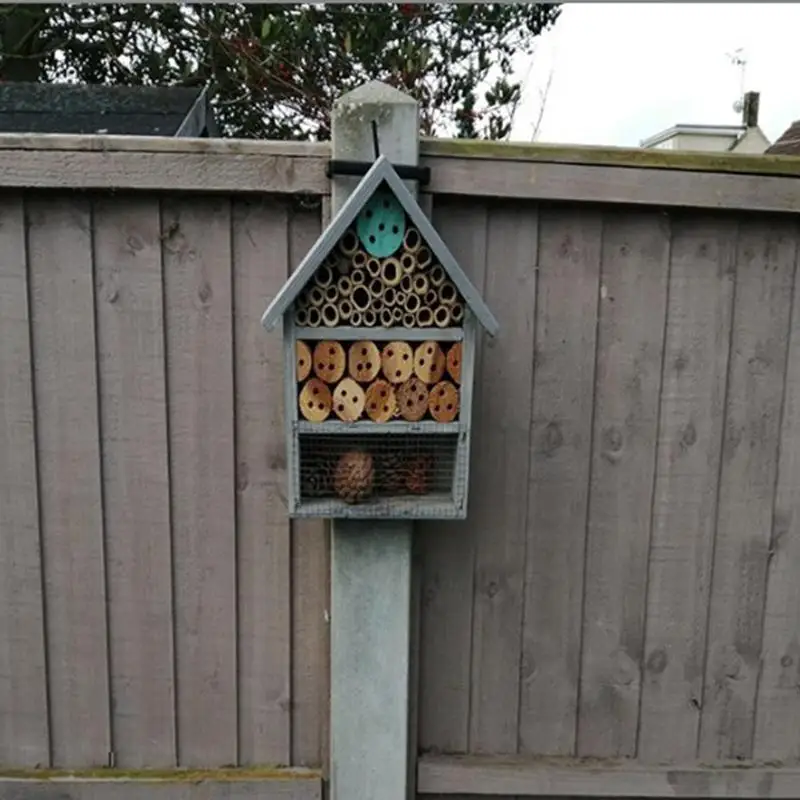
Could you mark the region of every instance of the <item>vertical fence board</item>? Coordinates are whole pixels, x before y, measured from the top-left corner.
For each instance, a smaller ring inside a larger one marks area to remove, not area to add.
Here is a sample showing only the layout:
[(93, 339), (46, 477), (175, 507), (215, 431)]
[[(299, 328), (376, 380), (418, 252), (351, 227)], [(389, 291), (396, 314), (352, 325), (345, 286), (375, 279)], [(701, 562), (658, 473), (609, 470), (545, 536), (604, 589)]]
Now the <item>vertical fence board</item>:
[[(474, 546), (474, 528), (470, 521), (417, 524), (417, 529), (421, 542), (423, 570), (420, 660), (419, 746), (422, 751), (467, 752), (469, 748), (469, 732)], [(462, 202), (434, 202), (433, 222), (446, 244), (475, 286), (482, 292), (486, 275), (487, 223), (488, 213), (484, 204)], [(479, 333), (477, 341), (476, 375), (480, 375), (481, 342), (483, 337)], [(477, 462), (476, 447), (472, 442), (472, 464)], [(473, 420), (479, 419), (480, 410), (473, 409)], [(470, 501), (470, 517), (475, 509), (475, 502)], [(470, 481), (473, 487), (477, 486), (473, 472)], [(493, 279), (502, 280), (500, 273)]]
[[(328, 524), (323, 520), (293, 520), (292, 528), (292, 765), (320, 767), (326, 759), (329, 697), (329, 632), (327, 620), (330, 592), (330, 562)], [(318, 209), (294, 210), (289, 217), (288, 241), (290, 269), (295, 269), (321, 233), (321, 215)]]
[(21, 194), (0, 197), (0, 319), (3, 325), (0, 340), (0, 476), (0, 644), (0, 764), (31, 766), (49, 764), (49, 744), (42, 580), (32, 379), (30, 323), (26, 261), (24, 209)]
[(573, 755), (575, 750), (580, 656), (582, 601), (595, 362), (595, 350), (602, 227), (601, 212), (559, 208), (541, 211), (539, 230), (539, 260), (529, 481), (524, 623), (522, 645), (520, 711), (520, 751), (532, 754)]
[(687, 215), (673, 221), (669, 301), (662, 388), (660, 433), (657, 458), (647, 611), (647, 622), (638, 755), (643, 761), (689, 763), (695, 758), (702, 694), (708, 600), (718, 484), (719, 462), (732, 307), (737, 226), (707, 216)]
[(758, 219), (741, 223), (737, 259), (736, 290), (724, 430), (717, 525), (709, 619), (709, 638), (699, 753), (701, 759), (748, 758), (752, 755), (755, 697), (760, 666), (767, 563), (769, 552), (789, 319), (796, 244), (793, 222)]
[(773, 759), (796, 763), (800, 758), (800, 491), (800, 346), (800, 281), (797, 274), (798, 265), (796, 254), (795, 265), (793, 309), (790, 319), (790, 336), (780, 438), (780, 458), (772, 532), (762, 648), (761, 652), (762, 670), (758, 686), (756, 723), (753, 758), (761, 760)]
[(95, 335), (93, 289), (91, 216), (88, 199), (62, 198), (32, 200), (29, 205), (29, 258), (32, 298), (34, 376), (47, 627), (52, 756), (55, 766), (86, 767), (107, 763), (110, 746), (106, 608)]
[(284, 203), (240, 203), (234, 205), (233, 228), (235, 322), (237, 521), (238, 535), (239, 687), (240, 764), (289, 764), (291, 759), (290, 698), (291, 640), (290, 599), (290, 530), (286, 504), (286, 461), (283, 419), (283, 350), (279, 332), (266, 334), (259, 322), (267, 302), (279, 291), (287, 277), (287, 215)]
[(474, 531), (476, 555), (474, 593), (470, 731), (470, 750), (476, 753), (517, 753), (518, 743), (519, 686), (524, 577), (528, 476), (535, 313), (538, 218), (536, 206), (499, 206), (490, 211), (488, 221), (487, 272), (484, 296), (502, 324), (496, 338), (484, 340), (473, 451), (478, 457), (473, 459), (470, 525)]
[(175, 594), (177, 681), (178, 758), (180, 765), (210, 767), (237, 763), (236, 611), (236, 576), (232, 319), (230, 205), (226, 198), (194, 198), (165, 203), (162, 216), (166, 297), (168, 387)]
[(668, 272), (669, 236), (666, 215), (659, 212), (613, 211), (604, 216), (602, 275), (598, 344), (593, 455), (592, 459), (585, 586), (582, 668), (578, 734), (578, 755), (604, 757), (635, 755), (640, 685), (640, 665), (643, 648), (647, 565)]
[(108, 567), (109, 621), (113, 745), (117, 767), (167, 767), (175, 764), (172, 604), (168, 452), (164, 355), (163, 296), (159, 204), (156, 198), (103, 199), (95, 201), (95, 282), (107, 563)]

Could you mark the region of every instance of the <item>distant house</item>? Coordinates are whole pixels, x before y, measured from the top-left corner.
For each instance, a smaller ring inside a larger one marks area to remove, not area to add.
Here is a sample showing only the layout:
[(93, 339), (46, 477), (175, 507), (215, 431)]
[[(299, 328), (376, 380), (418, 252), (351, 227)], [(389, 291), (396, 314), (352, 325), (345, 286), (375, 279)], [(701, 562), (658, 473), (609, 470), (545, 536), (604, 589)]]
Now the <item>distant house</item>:
[(10, 82), (0, 84), (0, 133), (114, 134), (144, 136), (216, 137), (220, 135), (204, 88), (50, 84)]
[(800, 155), (800, 121), (795, 121), (790, 126), (766, 151), (767, 154), (786, 155)]
[(742, 111), (742, 123), (738, 125), (702, 125), (680, 124), (645, 139), (639, 145), (644, 148), (712, 152), (734, 152), (752, 154), (763, 154), (770, 146), (770, 142), (758, 124), (759, 92), (749, 92), (745, 94)]

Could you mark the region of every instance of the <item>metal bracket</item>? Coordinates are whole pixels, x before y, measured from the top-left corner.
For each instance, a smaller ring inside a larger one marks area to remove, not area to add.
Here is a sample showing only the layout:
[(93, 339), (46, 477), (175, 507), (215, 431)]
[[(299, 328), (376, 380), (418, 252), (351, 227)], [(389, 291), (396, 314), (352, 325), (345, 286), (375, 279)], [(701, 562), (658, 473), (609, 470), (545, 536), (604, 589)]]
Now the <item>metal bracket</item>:
[[(366, 162), (330, 159), (326, 169), (326, 175), (329, 179), (335, 176), (352, 176), (363, 177), (373, 165), (374, 162)], [(392, 165), (398, 176), (403, 180), (415, 180), (421, 185), (429, 185), (431, 172), (430, 167), (406, 165)]]

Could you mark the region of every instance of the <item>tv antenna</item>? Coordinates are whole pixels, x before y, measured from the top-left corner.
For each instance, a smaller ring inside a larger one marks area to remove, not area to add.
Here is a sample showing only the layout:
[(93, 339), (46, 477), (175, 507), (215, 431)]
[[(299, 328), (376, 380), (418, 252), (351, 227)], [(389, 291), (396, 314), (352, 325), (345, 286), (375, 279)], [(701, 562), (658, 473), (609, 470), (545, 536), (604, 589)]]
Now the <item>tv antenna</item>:
[(733, 110), (737, 113), (741, 113), (744, 107), (745, 78), (746, 73), (747, 58), (743, 48), (739, 47), (732, 52), (726, 54), (731, 64), (739, 70), (740, 84), (739, 98), (733, 103)]

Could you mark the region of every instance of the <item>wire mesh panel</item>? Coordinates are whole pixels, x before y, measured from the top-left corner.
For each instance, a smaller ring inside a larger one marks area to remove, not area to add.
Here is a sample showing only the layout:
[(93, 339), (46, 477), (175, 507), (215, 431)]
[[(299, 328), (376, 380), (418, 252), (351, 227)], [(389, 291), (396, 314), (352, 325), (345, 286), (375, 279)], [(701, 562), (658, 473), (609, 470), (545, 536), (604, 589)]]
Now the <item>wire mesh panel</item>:
[(463, 452), (459, 445), (460, 434), (349, 434), (299, 433), (299, 512), (303, 515), (342, 517), (376, 516), (410, 518), (459, 517), (464, 492), (463, 471), (457, 468)]

